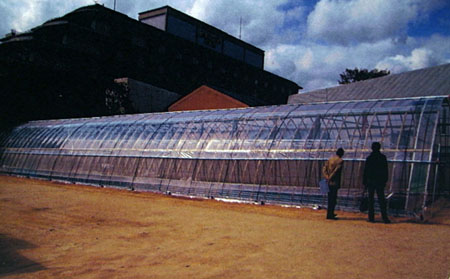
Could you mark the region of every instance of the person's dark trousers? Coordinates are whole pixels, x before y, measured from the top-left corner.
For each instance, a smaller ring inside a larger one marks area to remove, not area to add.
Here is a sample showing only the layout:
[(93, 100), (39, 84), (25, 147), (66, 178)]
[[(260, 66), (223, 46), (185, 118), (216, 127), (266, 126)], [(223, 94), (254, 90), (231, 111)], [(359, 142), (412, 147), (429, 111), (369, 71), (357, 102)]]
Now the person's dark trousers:
[(328, 198), (327, 217), (328, 218), (335, 218), (334, 213), (337, 201), (337, 196), (338, 188), (334, 186), (329, 186)]
[(385, 222), (389, 220), (387, 213), (386, 204), (386, 200), (384, 194), (384, 187), (382, 186), (369, 185), (368, 190), (368, 198), (369, 202), (368, 207), (368, 215), (369, 221), (374, 221), (374, 195), (375, 191), (376, 191), (379, 204), (382, 217)]

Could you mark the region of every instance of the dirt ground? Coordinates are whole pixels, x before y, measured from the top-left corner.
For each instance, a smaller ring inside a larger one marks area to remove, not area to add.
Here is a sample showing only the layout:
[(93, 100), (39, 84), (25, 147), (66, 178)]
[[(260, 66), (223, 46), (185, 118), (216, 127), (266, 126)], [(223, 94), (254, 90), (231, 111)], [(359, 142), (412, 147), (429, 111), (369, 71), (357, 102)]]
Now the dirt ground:
[(163, 195), (75, 185), (68, 185), (29, 179), (0, 176), (0, 277), (7, 278), (432, 278), (447, 279), (450, 274), (450, 218), (448, 207), (438, 214), (431, 225), (416, 223), (404, 218), (393, 218), (393, 224), (366, 223), (366, 214), (339, 212), (339, 221), (325, 220), (325, 211), (305, 208), (288, 208), (277, 206), (225, 203), (212, 200), (177, 198)]

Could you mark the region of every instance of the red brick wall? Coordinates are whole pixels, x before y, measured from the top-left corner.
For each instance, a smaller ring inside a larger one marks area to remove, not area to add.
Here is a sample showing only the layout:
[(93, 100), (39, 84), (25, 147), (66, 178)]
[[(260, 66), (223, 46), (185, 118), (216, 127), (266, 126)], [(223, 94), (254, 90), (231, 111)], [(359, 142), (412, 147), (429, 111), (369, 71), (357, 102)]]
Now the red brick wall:
[(171, 111), (195, 110), (216, 109), (237, 108), (248, 107), (248, 105), (237, 100), (227, 95), (206, 86), (202, 86), (200, 87), (171, 105), (168, 110)]

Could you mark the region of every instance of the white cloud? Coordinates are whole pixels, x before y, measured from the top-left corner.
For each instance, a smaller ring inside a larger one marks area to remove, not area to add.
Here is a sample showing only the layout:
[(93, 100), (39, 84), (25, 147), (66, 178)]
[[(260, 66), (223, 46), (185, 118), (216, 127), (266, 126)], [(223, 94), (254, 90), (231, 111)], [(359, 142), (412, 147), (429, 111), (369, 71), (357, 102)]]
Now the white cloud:
[(296, 62), (297, 67), (302, 70), (312, 70), (312, 68), (314, 65), (314, 53), (311, 48), (307, 48), (304, 52), (304, 53)]
[[(242, 18), (242, 25), (241, 38), (246, 41), (261, 47), (261, 46), (269, 44), (277, 37), (277, 31), (283, 24), (286, 19), (285, 13), (277, 8), (280, 4), (288, 1), (272, 0), (263, 1), (245, 0), (217, 0), (213, 1), (207, 0), (196, 0), (189, 11), (191, 15), (219, 28), (236, 37), (239, 37), (240, 23)], [(290, 9), (288, 19), (295, 18), (296, 14)], [(297, 7), (299, 13), (300, 11)]]
[[(39, 25), (52, 18), (59, 17), (64, 15), (80, 7), (97, 3), (109, 8), (113, 10), (114, 4), (114, 0), (73, 0), (69, 1), (63, 0), (0, 0), (0, 37), (12, 29), (19, 31), (25, 31)], [(137, 19), (138, 13), (147, 10), (152, 9), (166, 5), (171, 5), (175, 8), (184, 11), (191, 7), (195, 0), (150, 0), (126, 1), (116, 0), (116, 10), (127, 15), (132, 18)]]
[(91, 0), (79, 0), (75, 1), (53, 0), (54, 1), (46, 0), (37, 1), (33, 0), (5, 0), (0, 3), (0, 19), (0, 35), (3, 35), (12, 29), (22, 32), (39, 25), (52, 18), (61, 16), (81, 6), (95, 3)]
[(410, 55), (408, 56), (401, 55), (399, 54), (392, 57), (388, 57), (377, 63), (376, 68), (381, 69), (389, 69), (393, 73), (397, 73), (405, 71), (418, 69), (432, 66), (436, 65), (440, 62), (434, 55), (432, 50), (424, 48), (419, 48), (412, 50)]
[[(390, 70), (394, 73), (422, 68), (444, 63), (450, 59), (450, 54), (448, 48), (444, 52), (442, 43), (446, 42), (450, 42), (450, 37), (436, 37), (440, 39), (441, 44), (433, 43), (437, 38), (431, 38), (427, 40), (419, 40), (407, 38), (406, 43), (400, 45), (395, 41), (388, 39), (372, 43), (361, 43), (346, 47), (341, 45), (326, 45), (310, 42), (298, 45), (280, 45), (267, 52), (269, 59), (266, 60), (266, 69), (275, 73), (293, 80), (306, 89), (304, 90), (309, 90), (331, 86), (338, 84), (339, 76), (347, 68), (386, 69)], [(419, 47), (423, 45), (427, 47)]]
[(297, 71), (297, 67), (293, 57), (297, 57), (299, 50), (297, 46), (289, 45), (280, 45), (276, 47), (268, 50), (265, 54), (265, 68), (277, 74), (290, 79), (295, 79), (294, 75)]
[(332, 87), (337, 85), (336, 79), (334, 80), (327, 79), (325, 78), (316, 77), (306, 81), (305, 83), (301, 85), (304, 89), (300, 91), (303, 93), (316, 89), (318, 89)]
[(418, 18), (424, 12), (434, 7), (430, 1), (424, 0), (398, 0), (394, 1), (378, 0), (353, 0), (349, 1), (329, 0), (320, 0), (308, 17), (308, 34), (310, 38), (335, 43), (346, 45), (356, 42), (373, 42), (388, 38), (401, 37), (405, 37), (408, 23)]
[(419, 40), (416, 40), (416, 46), (422, 46), (433, 51), (433, 55), (438, 62), (439, 63), (450, 63), (450, 38), (449, 36), (433, 35), (432, 36), (427, 38), (423, 38)]

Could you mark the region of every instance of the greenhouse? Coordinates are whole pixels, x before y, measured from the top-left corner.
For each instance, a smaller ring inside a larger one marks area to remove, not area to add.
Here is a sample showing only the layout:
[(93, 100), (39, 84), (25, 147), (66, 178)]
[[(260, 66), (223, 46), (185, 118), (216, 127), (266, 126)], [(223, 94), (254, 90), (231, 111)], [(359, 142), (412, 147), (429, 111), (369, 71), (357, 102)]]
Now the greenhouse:
[(75, 183), (193, 196), (235, 199), (246, 201), (296, 205), (324, 204), (325, 197), (321, 194), (317, 185), (321, 177), (321, 169), (325, 161), (340, 147), (345, 148), (343, 184), (339, 192), (338, 208), (350, 210), (356, 209), (363, 188), (362, 175), (365, 158), (369, 155), (371, 143), (377, 141), (382, 142), (382, 151), (388, 158), (390, 177), (385, 194), (392, 194), (389, 203), (390, 211), (402, 214), (418, 211), (450, 191), (450, 118), (448, 97), (425, 97), (418, 98), (354, 101), (287, 105), (221, 110), (192, 111), (129, 115), (108, 117), (38, 121), (30, 122), (3, 133), (0, 138), (0, 174), (23, 176)]

